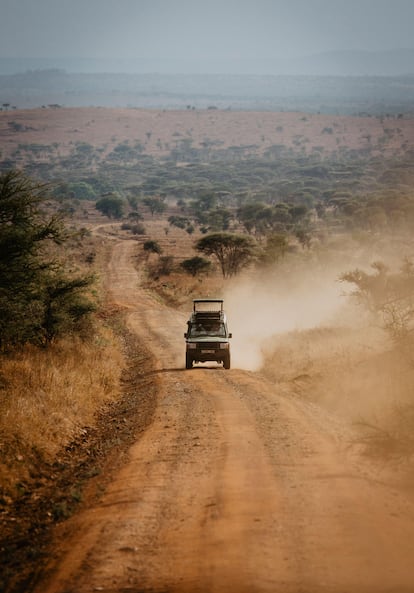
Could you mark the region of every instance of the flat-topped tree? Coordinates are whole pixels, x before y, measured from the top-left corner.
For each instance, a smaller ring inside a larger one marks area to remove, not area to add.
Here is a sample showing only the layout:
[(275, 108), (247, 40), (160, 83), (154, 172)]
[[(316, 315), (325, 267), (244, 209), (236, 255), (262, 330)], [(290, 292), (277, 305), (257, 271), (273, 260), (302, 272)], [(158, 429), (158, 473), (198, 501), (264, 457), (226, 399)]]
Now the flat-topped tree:
[(245, 235), (229, 233), (212, 233), (201, 238), (195, 245), (196, 250), (207, 255), (212, 255), (217, 259), (224, 277), (229, 277), (237, 274), (253, 259), (255, 252), (255, 243), (251, 237)]

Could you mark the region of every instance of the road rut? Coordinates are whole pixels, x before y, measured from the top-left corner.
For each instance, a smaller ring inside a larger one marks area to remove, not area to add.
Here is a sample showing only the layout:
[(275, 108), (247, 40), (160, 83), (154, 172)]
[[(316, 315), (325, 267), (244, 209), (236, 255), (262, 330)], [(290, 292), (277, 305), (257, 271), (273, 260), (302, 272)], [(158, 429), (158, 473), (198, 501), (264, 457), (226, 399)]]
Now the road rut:
[(350, 447), (348, 430), (316, 407), (294, 398), (285, 387), (273, 384), (257, 373), (234, 369), (227, 371), (213, 363), (184, 371), (184, 342), (185, 316), (165, 306), (141, 288), (139, 274), (133, 264), (135, 241), (116, 242), (108, 269), (108, 289), (111, 299), (127, 312), (128, 329), (143, 338), (156, 359), (153, 372), (160, 384), (155, 420), (129, 451), (128, 462), (121, 468), (99, 502), (70, 519), (60, 531), (61, 540), (56, 543), (56, 553), (36, 593), (145, 592), (237, 593), (272, 592), (292, 593), (333, 592), (405, 592), (414, 591), (414, 502), (377, 473)]

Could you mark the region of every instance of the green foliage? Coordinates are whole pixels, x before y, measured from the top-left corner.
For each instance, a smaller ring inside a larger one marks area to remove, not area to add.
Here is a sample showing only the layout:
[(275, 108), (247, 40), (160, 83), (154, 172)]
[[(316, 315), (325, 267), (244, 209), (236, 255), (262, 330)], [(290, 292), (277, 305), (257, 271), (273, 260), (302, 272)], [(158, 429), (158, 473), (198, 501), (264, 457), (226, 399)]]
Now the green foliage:
[(140, 222), (133, 222), (135, 221), (129, 222), (130, 221), (122, 223), (121, 228), (122, 230), (126, 230), (130, 231), (133, 235), (144, 235), (146, 232), (145, 226)]
[(144, 251), (148, 253), (154, 253), (159, 255), (162, 253), (162, 249), (158, 242), (154, 240), (149, 240), (144, 242), (143, 247)]
[(118, 188), (119, 184), (117, 179), (110, 180), (107, 176), (101, 173), (97, 175), (90, 176), (82, 178), (84, 182), (91, 186), (96, 195), (104, 196), (115, 192)]
[(45, 344), (52, 342), (56, 337), (76, 331), (80, 331), (87, 315), (95, 310), (95, 306), (85, 295), (85, 289), (89, 288), (93, 282), (93, 277), (67, 278), (60, 269), (49, 273), (45, 278), (42, 292), (43, 300), (43, 310), (41, 323), (39, 329), (39, 339), (40, 343)]
[(168, 218), (168, 220), (169, 224), (176, 227), (184, 230), (189, 224), (190, 220), (186, 217), (173, 215)]
[(211, 267), (211, 262), (204, 258), (199, 256), (195, 256), (195, 257), (187, 259), (182, 261), (180, 265), (186, 272), (194, 277), (204, 272), (208, 272)]
[(96, 209), (102, 212), (102, 213), (110, 218), (121, 219), (124, 213), (125, 202), (121, 197), (114, 193), (103, 197), (96, 202)]
[(166, 209), (166, 205), (164, 199), (160, 197), (154, 197), (148, 196), (143, 199), (144, 204), (148, 209), (153, 217), (155, 213), (162, 214)]
[(130, 146), (128, 141), (124, 141), (116, 145), (113, 150), (108, 156), (108, 159), (112, 161), (125, 162), (136, 161), (140, 156), (144, 147), (140, 143), (136, 143), (134, 147)]
[(305, 218), (308, 214), (308, 209), (306, 206), (302, 205), (297, 205), (289, 208), (289, 214), (293, 224), (296, 224)]
[(79, 155), (88, 156), (92, 155), (94, 152), (94, 146), (89, 143), (85, 142), (77, 142), (76, 145), (76, 151)]
[(237, 212), (237, 216), (240, 222), (248, 233), (263, 234), (272, 227), (272, 208), (261, 202), (255, 202), (257, 201), (247, 203), (240, 207)]
[(53, 192), (53, 195), (58, 199), (65, 199), (92, 200), (96, 200), (96, 193), (93, 187), (89, 183), (82, 181), (78, 182), (72, 182), (59, 184)]
[(85, 182), (76, 182), (69, 185), (69, 189), (74, 195), (75, 199), (86, 200), (91, 200), (91, 201), (96, 199), (96, 193), (91, 185)]
[(297, 239), (303, 248), (305, 248), (309, 249), (311, 245), (311, 242), (312, 238), (310, 230), (306, 228), (297, 228), (294, 233)]
[(136, 222), (138, 221), (142, 221), (144, 217), (138, 212), (137, 211), (133, 211), (129, 213), (128, 214), (128, 220)]
[(191, 201), (189, 208), (197, 222), (204, 225), (208, 224), (208, 217), (211, 210), (217, 206), (217, 197), (214, 193), (210, 192), (202, 192), (196, 200)]
[(133, 210), (137, 210), (139, 202), (139, 200), (138, 196), (132, 193), (127, 197), (128, 204)]
[(253, 241), (250, 237), (244, 235), (228, 233), (214, 233), (205, 236), (198, 241), (195, 246), (197, 250), (207, 255), (213, 255), (219, 263), (224, 278), (235, 275), (250, 262), (255, 252), (255, 245)]
[(284, 234), (276, 233), (266, 236), (266, 244), (260, 256), (260, 262), (265, 265), (268, 265), (276, 263), (285, 256), (289, 248), (288, 236)]
[[(185, 166), (177, 166), (165, 142), (157, 158), (145, 153), (148, 147), (137, 141), (123, 141), (113, 146), (108, 156), (108, 146), (97, 148), (82, 142), (73, 143), (70, 157), (56, 146), (19, 145), (20, 156), (15, 158), (23, 159), (28, 171), (43, 179), (63, 179), (67, 184), (65, 196), (81, 199), (92, 196), (82, 183), (88, 184), (96, 196), (105, 196), (112, 191), (127, 196), (130, 208), (136, 210), (144, 195), (144, 204), (154, 217), (166, 210), (163, 195), (176, 198), (182, 219), (187, 218), (188, 224), (177, 218), (172, 224), (190, 233), (194, 225), (206, 233), (230, 230), (235, 215), (244, 230), (261, 240), (271, 233), (296, 233), (297, 228), (308, 229), (310, 219), (333, 229), (364, 230), (374, 233), (387, 229), (411, 231), (414, 224), (414, 199), (411, 189), (414, 178), (414, 161), (408, 140), (398, 148), (387, 147), (387, 152), (378, 157), (378, 139), (373, 133), (368, 149), (352, 149), (342, 144), (333, 150), (319, 147), (306, 146), (304, 135), (297, 136), (298, 148), (277, 144), (260, 150), (255, 145), (226, 147), (219, 141), (205, 138), (198, 148), (192, 145), (193, 140), (177, 132), (182, 137), (174, 143), (186, 161)], [(389, 142), (392, 135), (396, 141), (398, 130), (391, 123), (383, 128)], [(339, 129), (333, 124), (323, 130), (326, 138), (332, 138)], [(14, 166), (13, 156), (7, 153), (7, 159), (1, 163), (3, 168)], [(273, 130), (280, 133), (284, 127), (280, 125)], [(110, 211), (110, 216), (115, 218), (119, 215)]]
[(92, 282), (91, 278), (70, 278), (65, 275), (61, 265), (47, 260), (47, 251), (51, 243), (62, 244), (65, 239), (65, 231), (62, 223), (58, 218), (46, 215), (42, 208), (48, 197), (47, 188), (31, 181), (20, 172), (12, 171), (0, 176), (0, 345), (3, 350), (18, 344), (29, 342), (46, 345), (57, 336), (79, 329), (80, 323), (93, 309), (93, 305), (84, 295), (84, 291)]
[(214, 231), (225, 231), (229, 229), (230, 223), (233, 217), (232, 213), (226, 208), (218, 207), (209, 211), (206, 220), (209, 230)]
[(239, 221), (248, 233), (254, 233), (255, 235), (262, 236), (275, 231), (285, 231), (289, 229), (308, 218), (309, 212), (307, 206), (300, 204), (294, 204), (278, 203), (274, 205), (268, 205), (260, 201), (250, 201), (238, 208), (237, 215)]
[(65, 169), (81, 170), (92, 166), (94, 160), (96, 156), (94, 147), (90, 144), (85, 142), (76, 142), (69, 156), (64, 157), (61, 162)]

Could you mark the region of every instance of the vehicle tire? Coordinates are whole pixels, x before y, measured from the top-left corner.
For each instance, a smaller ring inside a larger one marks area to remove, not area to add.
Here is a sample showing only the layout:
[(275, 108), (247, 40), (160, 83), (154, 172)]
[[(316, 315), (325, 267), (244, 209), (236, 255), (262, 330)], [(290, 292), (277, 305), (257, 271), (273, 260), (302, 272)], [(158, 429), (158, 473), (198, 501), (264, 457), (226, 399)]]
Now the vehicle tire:
[(191, 369), (193, 365), (193, 361), (191, 357), (187, 353), (186, 356), (186, 363), (185, 365), (186, 369)]
[(227, 354), (223, 361), (223, 366), (226, 370), (230, 369), (231, 365), (230, 353), (228, 354)]

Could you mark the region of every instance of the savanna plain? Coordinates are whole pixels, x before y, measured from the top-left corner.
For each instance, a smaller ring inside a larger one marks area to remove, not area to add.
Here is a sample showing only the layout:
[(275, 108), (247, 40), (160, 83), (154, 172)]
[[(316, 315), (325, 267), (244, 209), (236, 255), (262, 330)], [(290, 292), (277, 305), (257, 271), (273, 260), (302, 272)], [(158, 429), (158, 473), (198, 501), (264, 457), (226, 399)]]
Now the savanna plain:
[[(414, 118), (409, 114), (352, 116), (185, 108), (177, 111), (103, 108), (66, 108), (55, 105), (32, 110), (4, 109), (0, 114), (0, 300), (2, 309), (0, 349), (0, 589), (11, 593), (156, 592), (407, 593), (414, 590), (414, 394), (414, 191)], [(232, 337), (230, 371), (215, 363), (199, 363), (185, 370), (185, 325), (196, 298), (223, 298)]]

